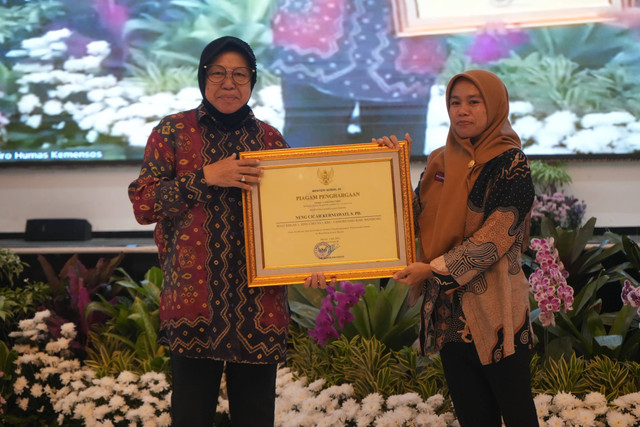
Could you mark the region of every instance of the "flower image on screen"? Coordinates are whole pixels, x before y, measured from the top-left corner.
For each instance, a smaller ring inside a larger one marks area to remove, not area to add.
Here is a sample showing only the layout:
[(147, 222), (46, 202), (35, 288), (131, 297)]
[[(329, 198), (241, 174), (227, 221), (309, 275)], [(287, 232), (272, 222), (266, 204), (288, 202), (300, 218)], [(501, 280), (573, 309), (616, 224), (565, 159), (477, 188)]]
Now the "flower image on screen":
[(460, 15), (459, 6), (422, 0), (412, 19), (401, 16), (415, 2), (403, 0), (85, 0), (4, 0), (0, 4), (0, 165), (106, 162), (140, 162), (149, 133), (164, 116), (198, 107), (202, 99), (196, 79), (199, 54), (207, 42), (224, 35), (236, 35), (252, 45), (258, 60), (258, 81), (249, 103), (256, 116), (279, 129), (292, 147), (368, 142), (383, 135), (411, 133), (414, 142), (412, 156), (422, 157), (443, 144), (449, 127), (443, 85), (456, 73), (475, 67), (498, 73), (510, 91), (510, 121), (522, 140), (525, 154), (542, 156), (635, 155), (640, 152), (640, 12), (635, 1), (624, 0), (625, 9), (608, 12), (608, 1), (589, 0), (598, 17), (593, 18), (571, 0), (565, 9), (550, 1), (536, 6), (534, 22), (519, 22), (524, 1), (487, 1), (487, 22)]

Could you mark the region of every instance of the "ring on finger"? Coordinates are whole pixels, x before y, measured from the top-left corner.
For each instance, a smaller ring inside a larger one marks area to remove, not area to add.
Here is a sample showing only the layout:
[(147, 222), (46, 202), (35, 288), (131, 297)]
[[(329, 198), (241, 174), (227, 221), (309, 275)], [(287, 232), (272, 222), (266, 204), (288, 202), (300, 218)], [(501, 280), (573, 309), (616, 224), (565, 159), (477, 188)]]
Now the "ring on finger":
[(245, 181), (246, 183), (246, 179), (244, 175), (242, 175), (240, 181), (244, 183)]

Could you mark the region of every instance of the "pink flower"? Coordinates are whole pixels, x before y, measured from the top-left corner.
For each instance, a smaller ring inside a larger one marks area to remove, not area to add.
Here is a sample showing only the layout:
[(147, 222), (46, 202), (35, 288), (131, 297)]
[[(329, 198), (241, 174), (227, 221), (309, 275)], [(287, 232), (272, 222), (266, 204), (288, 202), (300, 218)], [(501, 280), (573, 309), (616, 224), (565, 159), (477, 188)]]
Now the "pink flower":
[[(365, 292), (363, 283), (340, 282), (341, 292), (330, 286), (326, 288), (327, 296), (322, 300), (320, 311), (317, 316), (314, 329), (309, 331), (309, 333), (319, 345), (324, 346), (327, 340), (339, 337), (338, 329), (343, 329), (349, 323), (353, 321), (354, 317), (350, 310), (359, 300)], [(335, 326), (337, 321), (338, 330)]]
[(633, 307), (638, 307), (638, 315), (640, 315), (640, 288), (633, 286), (629, 280), (625, 280), (621, 294), (621, 297), (623, 304), (632, 306)]
[(551, 325), (555, 326), (555, 317), (554, 313), (550, 312), (544, 312), (544, 311), (540, 313), (539, 318), (543, 326), (547, 326)]
[(466, 53), (472, 61), (482, 64), (492, 62), (509, 56), (513, 49), (529, 41), (529, 37), (527, 33), (519, 30), (512, 30), (498, 29), (498, 31), (489, 31), (478, 34), (475, 39), (472, 45), (467, 49)]
[(560, 309), (561, 304), (561, 300), (559, 298), (551, 296), (547, 296), (549, 297), (545, 298), (539, 302), (539, 306), (543, 311), (552, 312), (558, 312)]
[(420, 37), (416, 38), (404, 38), (400, 39), (398, 45), (399, 53), (395, 61), (395, 66), (398, 71), (405, 74), (409, 73), (438, 75), (442, 70), (447, 60), (447, 53), (443, 43), (438, 37)]
[(540, 266), (529, 277), (530, 288), (541, 311), (539, 318), (543, 326), (555, 325), (555, 314), (562, 309), (566, 312), (572, 309), (574, 298), (574, 291), (572, 287), (567, 284), (568, 273), (559, 259), (559, 255), (557, 250), (553, 245), (553, 238), (547, 238), (545, 239), (532, 239), (530, 243), (530, 248), (536, 251), (536, 260)]

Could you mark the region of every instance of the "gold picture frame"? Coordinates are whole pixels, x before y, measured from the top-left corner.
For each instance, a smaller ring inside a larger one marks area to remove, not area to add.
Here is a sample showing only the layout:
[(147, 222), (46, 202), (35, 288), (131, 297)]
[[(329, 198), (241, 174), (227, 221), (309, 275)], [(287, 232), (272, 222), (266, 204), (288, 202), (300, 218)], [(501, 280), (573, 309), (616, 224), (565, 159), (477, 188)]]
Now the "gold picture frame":
[(415, 261), (415, 237), (413, 227), (413, 193), (411, 186), (408, 145), (403, 140), (397, 150), (371, 143), (243, 152), (239, 158), (258, 158), (264, 173), (261, 182), (250, 191), (243, 191), (243, 207), (248, 286), (286, 285), (302, 283), (313, 271), (322, 271), (328, 277), (334, 277), (339, 280), (352, 280), (387, 277)]
[(549, 26), (608, 21), (614, 19), (627, 8), (633, 6), (634, 0), (458, 0), (454, 2), (444, 2), (436, 0), (393, 0), (392, 4), (394, 23), (397, 36), (408, 36), (448, 34), (476, 31), (493, 26), (499, 25), (507, 28)]

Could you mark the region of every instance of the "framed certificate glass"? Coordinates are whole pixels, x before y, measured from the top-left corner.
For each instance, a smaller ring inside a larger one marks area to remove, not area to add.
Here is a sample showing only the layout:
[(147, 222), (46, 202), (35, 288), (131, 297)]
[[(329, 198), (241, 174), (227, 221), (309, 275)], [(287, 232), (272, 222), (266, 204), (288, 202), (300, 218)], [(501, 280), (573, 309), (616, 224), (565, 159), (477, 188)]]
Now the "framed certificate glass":
[(575, 24), (608, 21), (613, 19), (627, 8), (633, 6), (635, 0), (458, 0), (454, 2), (444, 2), (436, 0), (392, 0), (395, 31), (400, 36), (408, 36), (442, 34), (476, 31), (499, 24), (505, 27), (532, 27)]
[(261, 182), (250, 191), (243, 191), (244, 219), (248, 279), (250, 286), (278, 285), (302, 283), (313, 271), (322, 271), (328, 277), (334, 276), (339, 280), (349, 280), (386, 277), (415, 261), (415, 239), (414, 235), (408, 146), (403, 140), (398, 150), (378, 146), (374, 143), (259, 151), (241, 153), (240, 158), (258, 158), (264, 173)]

